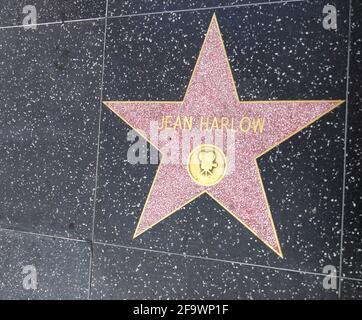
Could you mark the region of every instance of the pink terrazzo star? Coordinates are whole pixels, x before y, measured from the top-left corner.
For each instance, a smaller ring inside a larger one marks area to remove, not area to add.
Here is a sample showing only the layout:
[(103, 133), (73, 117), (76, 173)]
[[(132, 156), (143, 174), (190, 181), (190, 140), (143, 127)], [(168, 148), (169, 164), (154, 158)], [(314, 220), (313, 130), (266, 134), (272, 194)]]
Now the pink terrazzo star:
[[(204, 193), (208, 194), (277, 254), (282, 257), (282, 252), (275, 229), (256, 160), (260, 156), (284, 141), (342, 103), (344, 101), (263, 101), (243, 102), (239, 100), (218, 24), (214, 14), (183, 102), (147, 102), (113, 101), (104, 102), (107, 106), (132, 127), (143, 132), (150, 141), (150, 122), (159, 120), (164, 116), (171, 116), (174, 120), (177, 116), (199, 118), (204, 116), (240, 119), (244, 117), (265, 119), (263, 132), (258, 134), (251, 130), (247, 132), (235, 131), (235, 161), (233, 169), (229, 165), (227, 175), (218, 184), (208, 187), (197, 184), (191, 179), (185, 163), (169, 164), (160, 163), (159, 167), (135, 232), (136, 237)], [(161, 150), (164, 143), (155, 146)], [(225, 145), (220, 147), (226, 155)]]

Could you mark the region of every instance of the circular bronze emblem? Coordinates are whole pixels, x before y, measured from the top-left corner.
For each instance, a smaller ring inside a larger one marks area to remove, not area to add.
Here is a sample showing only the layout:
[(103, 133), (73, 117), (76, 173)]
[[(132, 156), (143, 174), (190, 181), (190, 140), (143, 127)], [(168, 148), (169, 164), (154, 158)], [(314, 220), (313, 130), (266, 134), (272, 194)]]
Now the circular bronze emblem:
[(189, 174), (194, 181), (199, 184), (205, 186), (211, 186), (216, 184), (222, 180), (225, 175), (226, 171), (227, 164), (225, 155), (221, 149), (214, 145), (207, 144), (203, 144), (193, 149), (189, 156), (188, 160), (187, 167)]

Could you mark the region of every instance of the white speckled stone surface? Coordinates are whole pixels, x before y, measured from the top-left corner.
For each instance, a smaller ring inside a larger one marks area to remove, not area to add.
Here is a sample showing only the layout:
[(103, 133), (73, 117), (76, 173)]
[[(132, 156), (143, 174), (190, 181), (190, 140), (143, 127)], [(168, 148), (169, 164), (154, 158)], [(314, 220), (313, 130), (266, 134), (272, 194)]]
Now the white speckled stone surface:
[[(109, 0), (33, 1), (38, 8), (40, 25), (34, 30), (24, 30), (21, 26), (24, 0), (3, 0), (0, 20), (0, 299), (339, 299), (362, 299), (361, 141), (362, 103), (361, 78), (362, 26), (360, 1), (352, 0), (351, 32), (349, 34), (349, 0), (334, 0), (338, 10), (338, 30), (329, 31), (322, 28), (322, 9), (328, 0), (271, 2), (250, 0), (133, 1)], [(208, 196), (202, 196), (135, 239), (132, 237), (156, 171), (157, 165), (132, 165), (127, 162), (127, 151), (132, 142), (126, 141), (129, 127), (99, 102), (110, 100), (179, 100), (183, 97), (210, 21), (216, 12), (240, 100), (348, 100), (347, 160), (344, 168), (345, 152), (346, 104), (342, 105), (262, 157), (258, 161), (275, 224), (284, 257), (280, 259)], [(334, 290), (323, 289), (323, 268), (326, 264), (336, 266), (341, 286)], [(38, 273), (38, 289), (24, 290), (22, 268), (26, 265), (34, 265)], [(349, 74), (349, 95), (345, 94)]]

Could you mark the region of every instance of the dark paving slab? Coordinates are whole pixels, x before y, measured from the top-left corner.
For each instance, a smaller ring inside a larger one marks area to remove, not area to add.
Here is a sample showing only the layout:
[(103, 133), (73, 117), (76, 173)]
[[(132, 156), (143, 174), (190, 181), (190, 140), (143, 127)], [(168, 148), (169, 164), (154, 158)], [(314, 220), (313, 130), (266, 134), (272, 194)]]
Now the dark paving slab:
[(44, 0), (34, 0), (30, 1), (24, 0), (1, 0), (0, 23), (0, 27), (5, 26), (22, 25), (24, 19), (28, 14), (28, 9), (23, 14), (23, 8), (28, 5), (32, 5), (36, 8), (37, 16), (37, 23), (57, 22), (61, 21), (96, 18), (104, 17), (106, 10), (106, 0), (50, 0), (52, 1)]
[(345, 279), (344, 278), (341, 285), (342, 287), (341, 298), (344, 300), (362, 300), (362, 282), (360, 281)]
[(104, 32), (104, 21), (61, 25), (42, 26), (35, 30), (10, 29), (0, 30), (0, 59), (2, 63), (0, 70), (0, 96), (1, 102), (0, 127), (0, 227), (75, 238), (89, 238), (92, 220), (93, 188), (94, 190), (97, 141), (103, 40)]
[[(135, 239), (131, 239), (157, 167), (153, 165), (130, 165), (127, 161), (127, 151), (132, 143), (127, 141), (128, 126), (108, 110), (103, 108), (98, 197), (95, 234), (98, 241), (216, 258), (318, 272), (326, 265), (339, 266), (344, 144), (344, 104), (258, 160), (284, 256), (281, 260), (232, 217), (207, 196), (198, 199)], [(337, 31), (327, 31), (322, 26), (321, 12), (327, 1), (222, 9), (216, 11), (239, 94), (241, 100), (258, 100), (345, 99), (348, 28), (348, 2), (338, 3), (339, 17)], [(106, 56), (104, 100), (182, 100), (205, 33), (214, 10), (207, 11), (109, 19)]]
[(352, 1), (352, 21), (351, 44), (350, 71), (349, 94), (348, 136), (347, 147), (346, 186), (344, 233), (343, 274), (348, 277), (357, 278), (362, 278), (362, 191), (362, 170), (361, 166), (362, 152), (362, 107), (362, 87), (361, 89), (362, 76), (362, 6), (360, 1)]
[(312, 275), (303, 275), (298, 273), (246, 266), (222, 262), (211, 261), (130, 249), (100, 245), (96, 245), (92, 284), (92, 299), (99, 299), (204, 299), (337, 299), (337, 290), (327, 290), (323, 288), (323, 277)]
[(91, 298), (95, 299), (187, 299), (186, 284), (184, 277), (185, 271), (185, 258), (181, 256), (173, 256), (157, 253), (101, 245), (97, 244), (94, 248), (94, 258), (93, 262)]
[(255, 267), (245, 266), (234, 264), (196, 259), (188, 259), (187, 268), (187, 278), (189, 285), (188, 289), (189, 293), (188, 297), (192, 299), (226, 299), (261, 300), (270, 299), (275, 300), (294, 299), (299, 300), (326, 299), (331, 300), (338, 298), (338, 290), (326, 289), (323, 286), (323, 277), (314, 275), (306, 274)]
[[(86, 299), (88, 294), (88, 275), (90, 252), (90, 246), (83, 242), (54, 239), (17, 233), (10, 231), (0, 230), (0, 299), (6, 300), (17, 299)], [(36, 272), (36, 286), (28, 277)], [(33, 284), (31, 288), (29, 284)]]

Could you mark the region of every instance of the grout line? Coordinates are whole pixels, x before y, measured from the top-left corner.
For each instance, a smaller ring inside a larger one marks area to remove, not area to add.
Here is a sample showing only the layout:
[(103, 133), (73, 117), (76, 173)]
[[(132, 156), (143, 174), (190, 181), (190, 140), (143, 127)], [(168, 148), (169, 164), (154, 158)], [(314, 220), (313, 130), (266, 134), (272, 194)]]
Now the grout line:
[[(297, 273), (302, 274), (306, 274), (325, 277), (327, 275), (323, 273), (305, 271), (299, 270), (279, 267), (275, 267), (264, 265), (249, 263), (229, 260), (214, 258), (180, 253), (171, 252), (159, 250), (145, 248), (128, 246), (113, 244), (96, 241), (95, 240), (94, 244), (119, 248), (135, 250), (147, 252), (157, 253), (167, 255), (177, 256), (186, 258), (190, 258), (209, 261), (219, 262), (231, 264), (235, 264), (244, 266), (255, 267), (259, 268), (270, 269), (278, 271), (284, 271)], [(362, 279), (359, 280), (362, 281)]]
[(111, 19), (116, 18), (130, 17), (134, 17), (152, 15), (156, 15), (174, 13), (193, 12), (222, 9), (248, 7), (265, 5), (282, 4), (304, 2), (309, 1), (307, 0), (280, 0), (278, 1), (267, 1), (255, 3), (251, 3), (235, 5), (225, 5), (208, 7), (190, 8), (188, 9), (170, 10), (154, 12), (149, 12), (129, 14), (123, 15), (112, 16), (108, 17)]
[(46, 26), (53, 25), (70, 23), (85, 22), (94, 21), (105, 20), (105, 17), (100, 17), (96, 18), (92, 18), (80, 19), (72, 20), (56, 21), (33, 24), (19, 25), (14, 25), (4, 26), (0, 27), (0, 31), (2, 29), (22, 28), (26, 27), (28, 28), (42, 26)]
[[(97, 145), (96, 162), (95, 180), (94, 195), (93, 203), (92, 222), (91, 245), (91, 249), (89, 265), (88, 294), (88, 301), (90, 298), (91, 293), (92, 275), (93, 248), (94, 241), (95, 229), (95, 225), (96, 203), (97, 199), (98, 177), (99, 162), (100, 148), (101, 122), (102, 118), (103, 98), (103, 86), (104, 78), (105, 56), (106, 47), (107, 25), (108, 19), (106, 18), (105, 21), (104, 29), (103, 48), (101, 81), (100, 94), (99, 110), (98, 129)], [(108, 13), (108, 0), (106, 0), (106, 17), (107, 17)]]
[[(275, 267), (264, 265), (250, 263), (221, 259), (194, 255), (179, 253), (165, 251), (145, 248), (120, 245), (95, 241), (94, 244), (113, 247), (141, 251), (155, 253), (167, 255), (176, 256), (187, 258), (197, 259), (201, 260), (218, 262), (230, 264), (235, 264), (245, 266), (258, 268), (269, 269), (278, 271), (291, 272), (295, 273), (312, 275), (324, 277), (328, 274), (300, 270), (287, 268)], [(347, 277), (328, 275), (331, 277), (338, 278), (341, 280), (349, 280), (358, 282), (362, 282), (362, 278)]]
[[(236, 261), (220, 259), (216, 258), (200, 256), (165, 251), (138, 247), (127, 246), (101, 242), (97, 241), (93, 241), (93, 244), (133, 250), (155, 253), (166, 255), (176, 256), (195, 259), (218, 262), (259, 268), (268, 269), (279, 271), (291, 272), (295, 273), (304, 274), (308, 274), (318, 276), (326, 276), (326, 274), (287, 268), (274, 267), (270, 266)], [(0, 227), (0, 232), (9, 232), (22, 234), (45, 238), (47, 238), (85, 243), (89, 243), (89, 241), (85, 240), (64, 237), (39, 233), (17, 230)], [(340, 279), (340, 281), (345, 280), (355, 281), (358, 282), (362, 282), (362, 278), (349, 277), (345, 277), (341, 276), (336, 277)]]
[(34, 232), (18, 230), (8, 228), (0, 227), (0, 231), (9, 232), (18, 233), (26, 235), (38, 236), (39, 237), (49, 238), (62, 240), (73, 241), (78, 242), (87, 243), (90, 241), (80, 239), (64, 237), (61, 236), (44, 234)]
[(350, 67), (351, 41), (351, 34), (352, 12), (352, 0), (349, 0), (349, 12), (348, 29), (347, 62), (346, 73), (346, 90), (345, 115), (344, 150), (343, 184), (342, 197), (342, 202), (341, 225), (340, 251), (339, 279), (339, 286), (338, 295), (341, 299), (341, 286), (343, 262), (343, 249), (344, 227), (345, 205), (346, 183), (346, 167), (347, 163), (348, 131), (348, 123), (349, 89)]
[[(134, 17), (152, 15), (157, 15), (175, 13), (191, 12), (195, 11), (196, 12), (200, 11), (213, 10), (233, 8), (248, 7), (266, 5), (295, 3), (302, 2), (306, 2), (309, 0), (277, 0), (275, 1), (267, 1), (255, 3), (251, 3), (235, 5), (231, 5), (206, 7), (202, 7), (190, 9), (169, 10), (163, 11), (153, 12), (149, 12), (130, 14), (111, 16), (107, 17), (108, 15), (108, 6), (106, 12), (105, 17), (91, 18), (80, 19), (59, 21), (45, 22), (44, 23), (30, 24), (26, 25), (26, 27), (31, 28), (29, 27), (45, 26), (62, 24), (71, 23), (83, 22), (104, 20), (109, 19), (119, 18)], [(23, 24), (17, 25), (0, 26), (0, 30), (5, 29), (20, 28), (24, 28)]]
[(362, 282), (362, 279), (361, 278), (347, 277), (343, 276), (339, 276), (340, 280), (347, 280), (359, 282)]

